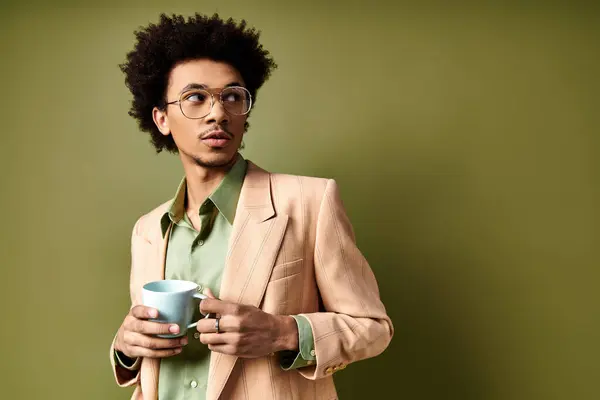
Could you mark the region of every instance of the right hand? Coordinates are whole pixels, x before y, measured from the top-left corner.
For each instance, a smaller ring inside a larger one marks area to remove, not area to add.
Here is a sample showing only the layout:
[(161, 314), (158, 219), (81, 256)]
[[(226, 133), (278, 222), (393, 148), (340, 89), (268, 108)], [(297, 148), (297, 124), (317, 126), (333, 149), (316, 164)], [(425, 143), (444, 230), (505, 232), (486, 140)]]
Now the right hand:
[(181, 352), (183, 346), (187, 344), (187, 336), (171, 339), (161, 338), (153, 336), (159, 334), (176, 334), (180, 331), (178, 325), (148, 321), (148, 319), (157, 317), (158, 313), (156, 309), (151, 308), (140, 305), (137, 305), (130, 310), (118, 331), (114, 346), (115, 350), (122, 352), (128, 357), (134, 359), (138, 357), (161, 358), (169, 357), (177, 354)]

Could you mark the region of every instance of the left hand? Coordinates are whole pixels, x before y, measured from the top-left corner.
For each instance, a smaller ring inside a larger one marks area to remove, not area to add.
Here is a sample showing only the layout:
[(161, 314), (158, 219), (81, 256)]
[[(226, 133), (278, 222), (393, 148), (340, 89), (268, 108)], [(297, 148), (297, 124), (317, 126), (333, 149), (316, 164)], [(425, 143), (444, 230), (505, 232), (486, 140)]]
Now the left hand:
[(201, 319), (197, 325), (197, 329), (200, 334), (200, 341), (208, 346), (211, 351), (247, 358), (253, 358), (262, 357), (283, 350), (298, 350), (298, 332), (296, 323), (293, 317), (269, 314), (255, 307), (217, 300), (209, 289), (204, 291), (209, 298), (200, 301), (200, 310), (202, 314), (215, 313), (220, 318), (219, 325), (220, 333), (216, 333), (214, 318)]

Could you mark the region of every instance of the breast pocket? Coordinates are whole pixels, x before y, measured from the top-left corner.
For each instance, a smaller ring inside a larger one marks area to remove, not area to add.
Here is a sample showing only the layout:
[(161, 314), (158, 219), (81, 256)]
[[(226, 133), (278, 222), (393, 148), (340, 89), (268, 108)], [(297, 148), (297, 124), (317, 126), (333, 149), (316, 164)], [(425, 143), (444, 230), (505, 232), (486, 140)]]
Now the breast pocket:
[(271, 275), (270, 279), (270, 283), (299, 274), (302, 270), (303, 264), (303, 259), (298, 259), (293, 261), (284, 263), (274, 266)]
[(303, 284), (304, 270), (303, 272), (304, 262), (303, 258), (277, 265), (273, 268), (269, 283), (268, 283), (263, 301), (263, 309), (267, 312), (275, 314), (289, 314), (291, 309), (296, 309), (300, 307), (301, 295)]

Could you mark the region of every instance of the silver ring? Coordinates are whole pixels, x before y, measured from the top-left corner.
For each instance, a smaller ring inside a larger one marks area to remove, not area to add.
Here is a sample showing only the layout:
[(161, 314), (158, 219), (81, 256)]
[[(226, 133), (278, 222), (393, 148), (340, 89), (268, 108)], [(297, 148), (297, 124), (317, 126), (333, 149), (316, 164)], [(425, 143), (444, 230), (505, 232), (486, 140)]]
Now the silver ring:
[(215, 327), (216, 333), (220, 333), (220, 325), (219, 327), (220, 318), (217, 317), (215, 320)]

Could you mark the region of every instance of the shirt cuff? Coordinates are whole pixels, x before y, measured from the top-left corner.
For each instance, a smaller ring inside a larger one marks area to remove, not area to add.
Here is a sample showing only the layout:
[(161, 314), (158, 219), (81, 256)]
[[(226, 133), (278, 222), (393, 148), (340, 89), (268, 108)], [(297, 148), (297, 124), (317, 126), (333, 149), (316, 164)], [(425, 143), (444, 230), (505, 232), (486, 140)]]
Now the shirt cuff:
[(123, 355), (125, 354), (119, 355), (119, 351), (115, 350), (114, 352), (114, 356), (116, 361), (118, 365), (130, 371), (137, 371), (140, 367), (141, 361), (141, 357), (138, 357), (134, 359), (127, 359), (127, 361), (125, 361), (125, 357), (127, 356)]
[(299, 351), (290, 351), (290, 350), (281, 352), (280, 365), (282, 369), (287, 370), (295, 369), (316, 364), (316, 354), (314, 348), (314, 340), (312, 328), (307, 318), (300, 315), (295, 316), (291, 316), (295, 319), (298, 328), (299, 340)]

